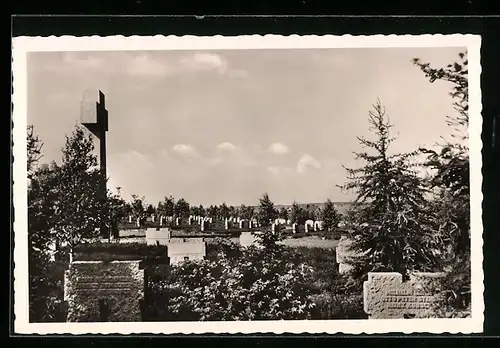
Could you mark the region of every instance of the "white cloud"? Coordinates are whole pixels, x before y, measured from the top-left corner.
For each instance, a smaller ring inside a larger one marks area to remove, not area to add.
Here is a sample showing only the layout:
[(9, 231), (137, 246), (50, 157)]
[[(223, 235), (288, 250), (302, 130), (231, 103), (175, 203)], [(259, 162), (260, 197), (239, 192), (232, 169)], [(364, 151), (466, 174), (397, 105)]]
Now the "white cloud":
[(267, 166), (267, 171), (268, 171), (273, 174), (279, 174), (280, 172), (280, 168), (275, 166), (269, 166), (268, 168)]
[(195, 159), (200, 157), (199, 153), (196, 150), (193, 146), (184, 144), (177, 144), (172, 147), (172, 151), (183, 158), (188, 159)]
[(305, 154), (303, 155), (302, 155), (297, 164), (297, 172), (303, 174), (301, 173), (305, 173), (308, 168), (312, 168), (317, 170), (322, 168), (322, 166), (320, 162), (310, 155), (309, 154)]
[(285, 145), (281, 143), (274, 143), (270, 145), (268, 149), (271, 153), (278, 154), (285, 154), (289, 152), (289, 148)]
[(82, 52), (76, 53), (78, 52), (65, 52), (63, 55), (63, 62), (70, 65), (74, 68), (85, 68), (98, 69), (103, 67), (105, 60), (100, 58), (90, 56), (82, 57)]
[(222, 151), (235, 151), (236, 149), (236, 145), (235, 147), (232, 143), (226, 142), (225, 142), (218, 144), (216, 147), (217, 150)]
[(254, 157), (248, 150), (241, 147), (238, 147), (228, 142), (223, 142), (216, 146), (216, 152), (212, 158), (208, 159), (207, 163), (212, 166), (219, 165), (223, 165), (245, 167), (254, 167), (260, 164), (254, 159)]
[(197, 72), (198, 71), (214, 71), (227, 76), (237, 78), (247, 78), (247, 73), (242, 70), (238, 70), (230, 68), (228, 63), (226, 59), (219, 55), (214, 53), (204, 52), (198, 52), (191, 55), (182, 58), (180, 62), (182, 66), (191, 71)]
[(167, 66), (159, 61), (154, 59), (147, 55), (141, 55), (133, 58), (130, 63), (126, 67), (124, 72), (135, 75), (158, 76), (163, 75), (168, 72)]

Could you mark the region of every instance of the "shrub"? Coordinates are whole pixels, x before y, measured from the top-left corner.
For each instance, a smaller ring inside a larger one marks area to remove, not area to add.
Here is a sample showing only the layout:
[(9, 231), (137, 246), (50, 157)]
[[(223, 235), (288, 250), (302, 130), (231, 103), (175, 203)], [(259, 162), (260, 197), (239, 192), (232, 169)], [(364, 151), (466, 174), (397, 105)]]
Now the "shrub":
[(440, 280), (440, 288), (442, 289), (440, 293), (439, 300), (433, 309), (433, 315), (436, 317), (451, 318), (458, 318), (469, 317), (471, 314), (471, 284), (470, 261), (470, 254), (465, 254), (459, 256), (452, 264), (445, 277)]
[(64, 289), (63, 285), (64, 279), (64, 271), (67, 264), (57, 261), (44, 263), (44, 268), (43, 273), (39, 273), (40, 277), (39, 281), (35, 283), (37, 287), (30, 287), (30, 322), (65, 322), (65, 309), (63, 301), (64, 293)]
[(275, 253), (278, 249), (271, 251), (267, 248), (261, 249), (252, 247), (241, 249), (236, 245), (227, 242), (217, 245), (218, 257), (214, 260), (205, 260), (198, 262), (187, 262), (172, 268), (173, 283), (167, 284), (166, 292), (170, 294), (168, 309), (177, 320), (248, 320), (271, 319), (306, 319), (310, 317), (311, 310), (314, 306), (309, 297), (310, 293), (308, 285), (311, 281), (312, 269), (303, 263), (290, 262), (288, 258), (277, 257)]
[(365, 319), (368, 317), (363, 308), (363, 294), (339, 295), (333, 294), (329, 292), (324, 292), (312, 296), (313, 300), (316, 305), (311, 319), (321, 320), (334, 319)]

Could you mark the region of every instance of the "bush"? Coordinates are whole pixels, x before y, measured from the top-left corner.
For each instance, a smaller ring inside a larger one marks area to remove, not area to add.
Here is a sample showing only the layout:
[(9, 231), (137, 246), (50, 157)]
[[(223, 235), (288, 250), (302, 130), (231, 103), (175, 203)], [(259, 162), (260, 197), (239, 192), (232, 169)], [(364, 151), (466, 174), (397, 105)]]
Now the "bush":
[(323, 293), (312, 296), (313, 300), (316, 305), (311, 319), (321, 320), (334, 319), (367, 319), (368, 317), (363, 308), (363, 294), (340, 295), (336, 295), (329, 292), (321, 292)]
[(227, 242), (220, 242), (214, 248), (218, 253), (218, 257), (213, 260), (208, 259), (198, 262), (187, 262), (171, 268), (172, 283), (163, 284), (167, 287), (162, 289), (169, 296), (168, 309), (164, 312), (171, 312), (171, 318), (178, 320), (248, 320), (271, 319), (306, 319), (310, 317), (311, 310), (314, 306), (309, 297), (309, 285), (311, 281), (312, 269), (306, 265), (296, 262), (290, 262), (288, 258), (277, 257), (267, 249), (260, 249), (252, 247), (242, 249), (237, 245)]
[[(44, 264), (44, 269), (39, 275), (39, 281), (36, 282), (37, 286), (30, 286), (30, 322), (64, 322), (66, 318), (66, 313), (63, 300), (64, 296), (64, 271), (66, 267), (66, 263), (55, 261), (57, 262), (48, 262)], [(34, 269), (30, 269), (31, 276), (35, 271)]]
[(453, 261), (449, 270), (444, 278), (440, 279), (440, 286), (441, 290), (439, 298), (440, 298), (433, 310), (434, 310), (432, 314), (437, 317), (448, 318), (457, 318), (470, 317), (471, 313), (471, 284), (470, 261), (470, 254), (465, 254), (457, 257), (457, 259)]

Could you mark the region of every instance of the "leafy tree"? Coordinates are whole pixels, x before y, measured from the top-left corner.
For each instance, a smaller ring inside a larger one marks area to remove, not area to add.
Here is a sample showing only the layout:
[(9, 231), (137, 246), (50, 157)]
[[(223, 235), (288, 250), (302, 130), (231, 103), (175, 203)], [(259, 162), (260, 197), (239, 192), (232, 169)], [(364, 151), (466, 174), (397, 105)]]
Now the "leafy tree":
[(318, 206), (312, 206), (311, 209), (311, 214), (310, 214), (313, 220), (321, 220), (322, 218), (322, 208)]
[(456, 114), (447, 116), (447, 124), (454, 129), (450, 139), (443, 139), (445, 143), (437, 144), (438, 150), (430, 149), (420, 149), (427, 157), (426, 166), (431, 169), (432, 174), (428, 183), (429, 187), (433, 189), (434, 195), (431, 207), (435, 213), (436, 237), (441, 244), (449, 247), (441, 249), (441, 256), (443, 260), (442, 267), (449, 270), (443, 282), (443, 300), (441, 307), (447, 316), (455, 317), (462, 316), (464, 312), (470, 314), (470, 293), (471, 285), (470, 262), (470, 203), (469, 150), (467, 145), (469, 120), (468, 89), (468, 62), (466, 52), (459, 53), (459, 59), (443, 68), (435, 68), (417, 58), (412, 62), (422, 70), (431, 83), (439, 80), (451, 83), (451, 89), (450, 94)]
[(337, 210), (336, 209), (334, 203), (329, 199), (328, 198), (320, 212), (320, 218), (323, 222), (325, 230), (330, 231), (335, 231), (339, 222), (341, 217)]
[(286, 207), (282, 207), (279, 211), (278, 216), (279, 218), (287, 220), (288, 218), (288, 209)]
[(111, 235), (115, 238), (119, 238), (119, 233), (118, 222), (125, 218), (129, 213), (129, 208), (127, 204), (123, 198), (121, 198), (119, 194), (113, 194), (108, 190), (108, 195), (106, 203), (106, 209), (107, 213), (106, 216), (109, 220), (105, 223), (111, 228)]
[(382, 104), (378, 100), (369, 113), (369, 121), (370, 129), (375, 136), (374, 140), (358, 137), (359, 143), (364, 147), (372, 150), (372, 153), (364, 152), (355, 153), (356, 158), (365, 161), (364, 167), (353, 169), (347, 168), (348, 182), (343, 186), (343, 190), (353, 190), (356, 194), (354, 213), (349, 220), (353, 243), (352, 248), (362, 255), (355, 263), (362, 275), (369, 271), (395, 271), (405, 274), (413, 269), (426, 270), (435, 268), (435, 255), (433, 251), (436, 247), (432, 234), (431, 217), (425, 197), (426, 191), (411, 162), (416, 153), (400, 154), (389, 154), (389, 146), (395, 140), (390, 135), (391, 125)]
[(451, 63), (447, 67), (438, 69), (431, 67), (430, 63), (424, 63), (418, 58), (413, 58), (413, 63), (421, 69), (429, 80), (432, 83), (438, 80), (446, 81), (452, 83), (453, 86), (450, 95), (454, 100), (453, 105), (458, 115), (451, 116), (447, 116), (447, 121), (448, 125), (453, 127), (456, 132), (453, 136), (462, 139), (468, 138), (466, 126), (467, 128), (469, 121), (468, 109), (469, 111), (468, 100), (468, 61), (466, 52), (461, 52), (459, 55), (459, 61)]
[(49, 250), (52, 239), (51, 217), (54, 213), (55, 197), (53, 191), (55, 180), (51, 168), (47, 165), (37, 168), (38, 162), (42, 155), (41, 151), (43, 144), (34, 133), (33, 126), (29, 126), (27, 132), (27, 154), (28, 190), (27, 194), (28, 204), (28, 252), (29, 256), (28, 260), (29, 276), (29, 297), (30, 321), (35, 322), (46, 321), (49, 312), (47, 296), (50, 292), (50, 285), (47, 281), (47, 270), (50, 260)]
[(274, 204), (270, 199), (268, 194), (266, 192), (259, 201), (259, 205), (257, 214), (257, 218), (259, 222), (260, 222), (262, 226), (268, 226), (272, 220), (276, 219), (277, 213)]
[(156, 213), (156, 211), (155, 207), (151, 204), (150, 203), (147, 207), (146, 212), (149, 216)]
[(198, 208), (199, 215), (204, 217), (206, 214), (206, 210), (203, 205), (200, 204)]
[(91, 135), (85, 135), (85, 131), (77, 125), (71, 136), (67, 136), (62, 152), (63, 156), (61, 166), (54, 164), (52, 169), (57, 179), (54, 187), (56, 199), (55, 204), (55, 211), (53, 215), (52, 225), (59, 243), (68, 244), (71, 258), (75, 247), (85, 239), (92, 239), (98, 236), (102, 224), (106, 221), (104, 205), (106, 200), (100, 197), (100, 186), (102, 182), (102, 176), (97, 166), (97, 158), (93, 152), (94, 148)]
[(199, 215), (199, 210), (197, 206), (190, 206), (190, 215), (196, 216)]
[(141, 197), (135, 194), (132, 194), (132, 200), (131, 205), (134, 218), (139, 218), (140, 220), (144, 219), (146, 212), (145, 201), (145, 197)]
[(172, 216), (174, 215), (175, 205), (175, 201), (174, 197), (170, 196), (169, 197), (165, 197), (163, 202), (159, 202), (158, 205), (158, 210), (159, 214), (161, 214), (165, 216)]
[(239, 209), (239, 216), (245, 219), (249, 220), (253, 218), (254, 214), (254, 207), (248, 206), (242, 204)]
[(219, 216), (223, 218), (228, 218), (230, 214), (230, 210), (228, 206), (227, 206), (225, 202), (219, 207)]
[(435, 210), (438, 214), (439, 235), (445, 243), (453, 246), (449, 257), (452, 261), (456, 255), (462, 255), (468, 253), (470, 248), (469, 230), (470, 226), (470, 200), (469, 153), (466, 141), (468, 137), (467, 133), (469, 116), (468, 95), (468, 62), (466, 53), (459, 53), (459, 62), (454, 62), (445, 68), (434, 69), (429, 63), (424, 63), (416, 57), (413, 63), (423, 71), (431, 83), (437, 80), (447, 81), (452, 84), (450, 95), (454, 101), (453, 105), (456, 111), (456, 115), (447, 115), (447, 124), (453, 128), (452, 141), (446, 140), (444, 144), (438, 144), (439, 151), (431, 149), (420, 149), (427, 157), (426, 166), (432, 170), (433, 174), (428, 185), (436, 191)]
[(208, 215), (213, 218), (217, 218), (218, 214), (219, 214), (219, 210), (217, 206), (211, 205), (208, 209)]
[(175, 205), (175, 215), (178, 217), (185, 217), (189, 215), (190, 210), (190, 206), (188, 202), (183, 198), (179, 198), (181, 199), (178, 199)]
[(38, 136), (34, 134), (34, 129), (33, 125), (29, 125), (27, 129), (27, 166), (28, 178), (31, 179), (37, 163), (38, 163), (42, 156), (42, 152), (41, 152), (43, 145)]

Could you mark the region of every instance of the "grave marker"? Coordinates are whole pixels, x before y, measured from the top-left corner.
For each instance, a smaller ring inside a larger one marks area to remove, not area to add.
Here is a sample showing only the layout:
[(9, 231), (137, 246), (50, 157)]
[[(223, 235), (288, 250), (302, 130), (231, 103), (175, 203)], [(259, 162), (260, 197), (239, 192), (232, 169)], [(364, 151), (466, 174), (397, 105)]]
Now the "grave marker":
[(279, 223), (273, 223), (271, 226), (271, 232), (274, 234), (279, 232), (280, 228), (280, 227)]
[(441, 273), (412, 273), (409, 280), (403, 282), (402, 274), (395, 272), (369, 272), (367, 281), (363, 283), (364, 305), (364, 311), (369, 315), (370, 319), (386, 319), (419, 318), (432, 317), (432, 313), (433, 305), (436, 303), (439, 286), (437, 280), (445, 275)]
[(203, 238), (172, 238), (167, 246), (167, 250), (168, 256), (170, 260), (170, 264), (177, 264), (184, 261), (203, 260), (206, 255), (206, 243)]
[(140, 261), (114, 261), (110, 262), (96, 261), (75, 261), (70, 264), (69, 269), (65, 271), (64, 282), (64, 298), (68, 306), (67, 322), (98, 322), (102, 321), (125, 322), (141, 322), (140, 302), (143, 298), (144, 284), (144, 271), (140, 266)]
[(147, 245), (167, 245), (170, 239), (171, 235), (171, 231), (167, 228), (160, 229), (154, 228), (148, 228), (145, 233), (146, 235), (146, 241)]

